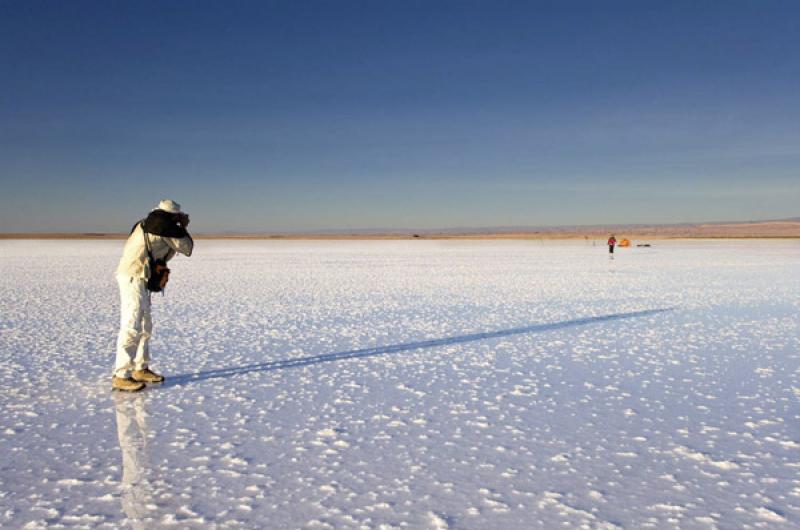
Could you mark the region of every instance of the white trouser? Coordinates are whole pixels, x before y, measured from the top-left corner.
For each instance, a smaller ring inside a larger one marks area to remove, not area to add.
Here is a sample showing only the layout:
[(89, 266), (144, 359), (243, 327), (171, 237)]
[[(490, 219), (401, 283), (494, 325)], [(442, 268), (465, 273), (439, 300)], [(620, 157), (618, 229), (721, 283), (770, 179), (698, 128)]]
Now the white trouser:
[(131, 370), (140, 370), (148, 367), (149, 359), (149, 343), (152, 333), (152, 326), (150, 296), (145, 280), (118, 274), (117, 279), (120, 292), (120, 329), (117, 341), (114, 374), (118, 377), (128, 377)]

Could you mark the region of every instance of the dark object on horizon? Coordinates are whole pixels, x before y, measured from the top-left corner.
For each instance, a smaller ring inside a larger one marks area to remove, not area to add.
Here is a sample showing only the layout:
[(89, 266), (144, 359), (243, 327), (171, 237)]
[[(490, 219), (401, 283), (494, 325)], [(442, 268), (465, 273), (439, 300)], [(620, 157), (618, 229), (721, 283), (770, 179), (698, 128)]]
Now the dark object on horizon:
[(419, 238), (422, 237), (418, 234), (412, 234), (412, 237), (415, 238)]
[(640, 247), (651, 247), (651, 244), (647, 243), (649, 244), (638, 244), (635, 246)]

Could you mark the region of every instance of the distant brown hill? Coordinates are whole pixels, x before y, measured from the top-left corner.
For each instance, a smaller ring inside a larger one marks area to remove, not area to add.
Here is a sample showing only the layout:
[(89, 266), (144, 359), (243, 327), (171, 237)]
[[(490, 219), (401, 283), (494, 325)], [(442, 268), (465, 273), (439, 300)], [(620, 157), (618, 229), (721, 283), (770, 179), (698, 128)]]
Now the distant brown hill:
[[(239, 234), (233, 233), (217, 234), (210, 233), (194, 235), (199, 239), (273, 239), (296, 240), (325, 239), (333, 240), (354, 239), (585, 239), (602, 239), (613, 233), (620, 237), (641, 239), (722, 238), (800, 238), (800, 218), (783, 220), (740, 222), (661, 225), (605, 225), (528, 228), (489, 228), (432, 230), (415, 232), (410, 230), (358, 231), (330, 231), (315, 233), (263, 233)], [(128, 233), (104, 233), (100, 232), (62, 233), (0, 233), (0, 239), (125, 239)]]

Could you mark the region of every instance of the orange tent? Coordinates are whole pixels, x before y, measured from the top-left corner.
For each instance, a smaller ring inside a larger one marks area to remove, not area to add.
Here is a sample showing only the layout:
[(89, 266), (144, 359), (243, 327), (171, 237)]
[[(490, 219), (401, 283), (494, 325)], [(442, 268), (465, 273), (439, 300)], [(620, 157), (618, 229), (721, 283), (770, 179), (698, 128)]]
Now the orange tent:
[(627, 239), (622, 239), (618, 244), (619, 247), (629, 247), (631, 244), (629, 240)]

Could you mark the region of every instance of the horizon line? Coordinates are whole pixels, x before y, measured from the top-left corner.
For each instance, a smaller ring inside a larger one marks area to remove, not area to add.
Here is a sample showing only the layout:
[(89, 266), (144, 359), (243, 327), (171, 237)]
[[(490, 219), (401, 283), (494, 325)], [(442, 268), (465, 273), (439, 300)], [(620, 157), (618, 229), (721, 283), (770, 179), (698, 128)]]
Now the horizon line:
[[(279, 230), (236, 230), (208, 231), (198, 232), (196, 236), (245, 237), (296, 237), (319, 236), (352, 236), (357, 235), (372, 236), (398, 236), (475, 235), (502, 235), (544, 233), (566, 233), (571, 234), (581, 231), (633, 230), (667, 228), (713, 227), (787, 223), (791, 224), (800, 223), (800, 216), (794, 217), (761, 219), (714, 221), (656, 223), (609, 223), (587, 224), (464, 226), (427, 228), (392, 227), (354, 228), (326, 228)], [(90, 237), (127, 236), (127, 231), (83, 230), (38, 230), (34, 231), (0, 231), (0, 239), (27, 235), (32, 236), (50, 235), (73, 236), (80, 235)]]

